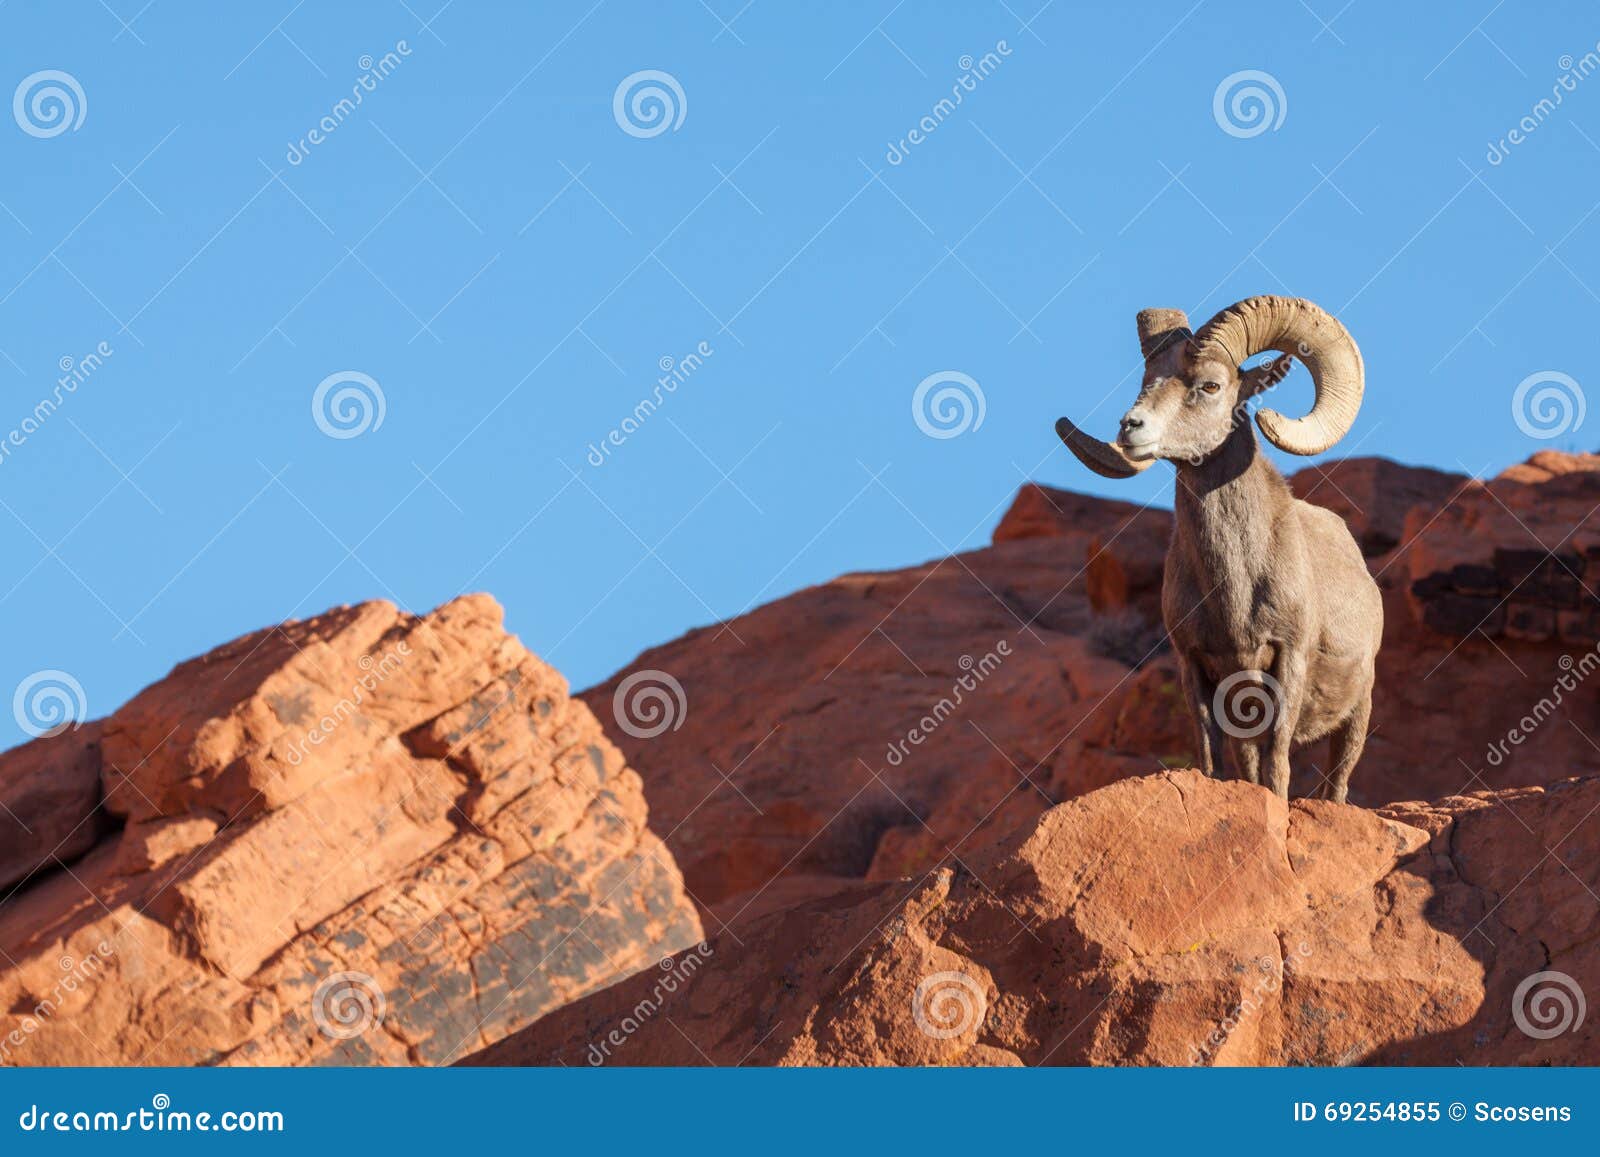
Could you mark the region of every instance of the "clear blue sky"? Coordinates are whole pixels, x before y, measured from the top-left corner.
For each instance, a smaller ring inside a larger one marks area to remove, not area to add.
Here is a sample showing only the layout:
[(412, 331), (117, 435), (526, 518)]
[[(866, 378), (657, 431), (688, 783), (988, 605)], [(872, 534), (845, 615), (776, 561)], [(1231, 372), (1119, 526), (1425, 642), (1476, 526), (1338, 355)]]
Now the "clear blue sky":
[[(1304, 294), (1340, 314), (1364, 348), (1369, 374), (1366, 410), (1340, 450), (1456, 469), (1497, 470), (1543, 446), (1593, 445), (1585, 427), (1542, 441), (1520, 430), (1510, 409), (1518, 382), (1549, 369), (1594, 386), (1600, 264), (1600, 74), (1579, 80), (1496, 165), (1486, 155), (1600, 40), (1593, 5), (1300, 3), (754, 3), (444, 4), (437, 0), (329, 5), (10, 1), (0, 8), (0, 99), (39, 71), (67, 72), (82, 90), (82, 123), (0, 109), (0, 441), (55, 392), (61, 359), (113, 352), (0, 462), (1, 696), (45, 668), (71, 672), (99, 716), (184, 658), (258, 626), (377, 596), (423, 611), (465, 589), (494, 592), (520, 636), (584, 687), (654, 643), (848, 570), (895, 567), (982, 543), (1024, 478), (1147, 501), (1171, 486), (1165, 467), (1126, 485), (1090, 478), (1056, 443), (1051, 423), (1066, 412), (1105, 435), (1133, 390), (1135, 310), (1154, 305), (1208, 312), (1256, 292)], [(351, 439), (325, 436), (311, 414), (317, 385), (342, 370), (367, 375), (383, 393), (383, 423)], [(967, 375), (983, 393), (983, 424), (953, 438), (927, 437), (911, 415), (918, 383), (945, 370)], [(670, 73), (683, 93), (681, 123), (623, 131), (613, 111), (618, 83), (642, 69)], [(1267, 71), (1283, 93), (1272, 128), (1218, 123), (1213, 98), (1226, 76)], [(588, 453), (655, 391), (662, 358), (681, 359), (704, 343), (713, 353), (597, 468)], [(937, 105), (986, 54), (997, 56), (952, 110)], [(350, 110), (339, 103), (388, 52), (395, 61)], [(290, 150), (327, 116), (337, 124), (292, 164)], [(887, 159), (925, 115), (938, 127)], [(23, 738), (9, 711), (0, 710), (0, 744)], [(1305, 403), (1303, 372), (1283, 405)]]

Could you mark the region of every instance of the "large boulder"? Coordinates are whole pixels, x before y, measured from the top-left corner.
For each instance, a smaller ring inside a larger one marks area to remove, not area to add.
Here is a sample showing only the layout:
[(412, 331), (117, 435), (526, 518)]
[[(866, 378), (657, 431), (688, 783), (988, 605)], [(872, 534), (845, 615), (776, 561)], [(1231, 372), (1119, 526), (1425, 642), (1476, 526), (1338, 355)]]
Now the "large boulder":
[(0, 756), (0, 793), (39, 834), (5, 861), (8, 875), (24, 881), (0, 908), (0, 1064), (174, 1064), (441, 1063), (500, 1038), (560, 1004), (601, 988), (700, 938), (701, 928), (671, 855), (648, 828), (641, 782), (562, 678), (503, 630), (500, 608), (488, 596), (467, 596), (419, 618), (373, 602), (255, 633), (183, 664), (107, 719)]
[(908, 880), (861, 883), (761, 919), (685, 952), (668, 964), (561, 1010), (470, 1058), (470, 1064), (773, 1065), (1344, 1065), (1352, 1063), (1506, 1065), (1593, 1063), (1600, 1030), (1579, 1008), (1600, 986), (1600, 777), (1373, 811), (1322, 802), (1283, 803), (1263, 788), (1182, 771), (1131, 778), (1052, 809), (994, 847)]

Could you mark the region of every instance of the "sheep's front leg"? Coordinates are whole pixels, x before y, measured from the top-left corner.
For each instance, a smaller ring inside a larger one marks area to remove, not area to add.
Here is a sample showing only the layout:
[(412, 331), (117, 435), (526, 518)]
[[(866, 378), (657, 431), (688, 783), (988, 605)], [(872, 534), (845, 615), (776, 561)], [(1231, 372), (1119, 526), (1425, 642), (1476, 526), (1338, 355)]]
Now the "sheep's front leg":
[(1222, 733), (1214, 717), (1212, 700), (1215, 690), (1198, 662), (1189, 656), (1182, 656), (1178, 662), (1180, 682), (1195, 733), (1196, 757), (1200, 770), (1207, 776), (1215, 776), (1221, 771)]
[(1255, 740), (1236, 738), (1230, 743), (1232, 757), (1242, 779), (1253, 784), (1261, 784), (1261, 748)]
[(1273, 690), (1277, 699), (1276, 713), (1266, 743), (1266, 786), (1282, 799), (1288, 800), (1291, 775), (1291, 753), (1306, 686), (1307, 660), (1305, 654), (1281, 647), (1272, 674), (1278, 685)]
[(1231, 760), (1238, 777), (1252, 784), (1260, 784), (1263, 751), (1279, 713), (1278, 698), (1265, 671), (1255, 668), (1253, 657), (1245, 657), (1238, 670), (1222, 679), (1214, 692), (1213, 715), (1221, 730), (1226, 733)]

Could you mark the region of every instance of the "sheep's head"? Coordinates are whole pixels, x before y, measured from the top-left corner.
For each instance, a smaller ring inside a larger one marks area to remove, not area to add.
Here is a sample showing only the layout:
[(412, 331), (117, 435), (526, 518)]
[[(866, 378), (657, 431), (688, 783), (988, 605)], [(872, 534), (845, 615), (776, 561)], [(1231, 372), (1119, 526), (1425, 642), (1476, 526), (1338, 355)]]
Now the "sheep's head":
[[(1137, 317), (1145, 370), (1138, 400), (1122, 419), (1117, 440), (1113, 444), (1090, 438), (1065, 418), (1057, 422), (1057, 433), (1087, 467), (1107, 477), (1130, 477), (1160, 459), (1199, 464), (1219, 449), (1240, 422), (1248, 422), (1247, 401), (1283, 380), (1296, 356), (1305, 363), (1315, 383), (1316, 401), (1310, 414), (1297, 420), (1264, 408), (1256, 417), (1264, 435), (1282, 450), (1303, 455), (1319, 454), (1341, 439), (1354, 421), (1362, 397), (1364, 374), (1359, 350), (1341, 323), (1303, 298), (1257, 297), (1244, 300), (1220, 312), (1197, 332), (1191, 334), (1182, 310), (1144, 310)], [(1241, 369), (1242, 362), (1271, 349), (1284, 355), (1251, 369)]]

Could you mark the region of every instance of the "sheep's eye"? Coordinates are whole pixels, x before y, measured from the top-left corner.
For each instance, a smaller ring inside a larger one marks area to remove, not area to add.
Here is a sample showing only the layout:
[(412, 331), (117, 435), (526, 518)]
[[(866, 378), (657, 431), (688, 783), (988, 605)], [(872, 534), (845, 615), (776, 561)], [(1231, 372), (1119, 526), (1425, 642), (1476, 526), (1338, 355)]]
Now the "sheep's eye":
[(1220, 392), (1221, 387), (1219, 383), (1207, 381), (1199, 384), (1199, 390), (1203, 393), (1209, 396), (1215, 395)]

